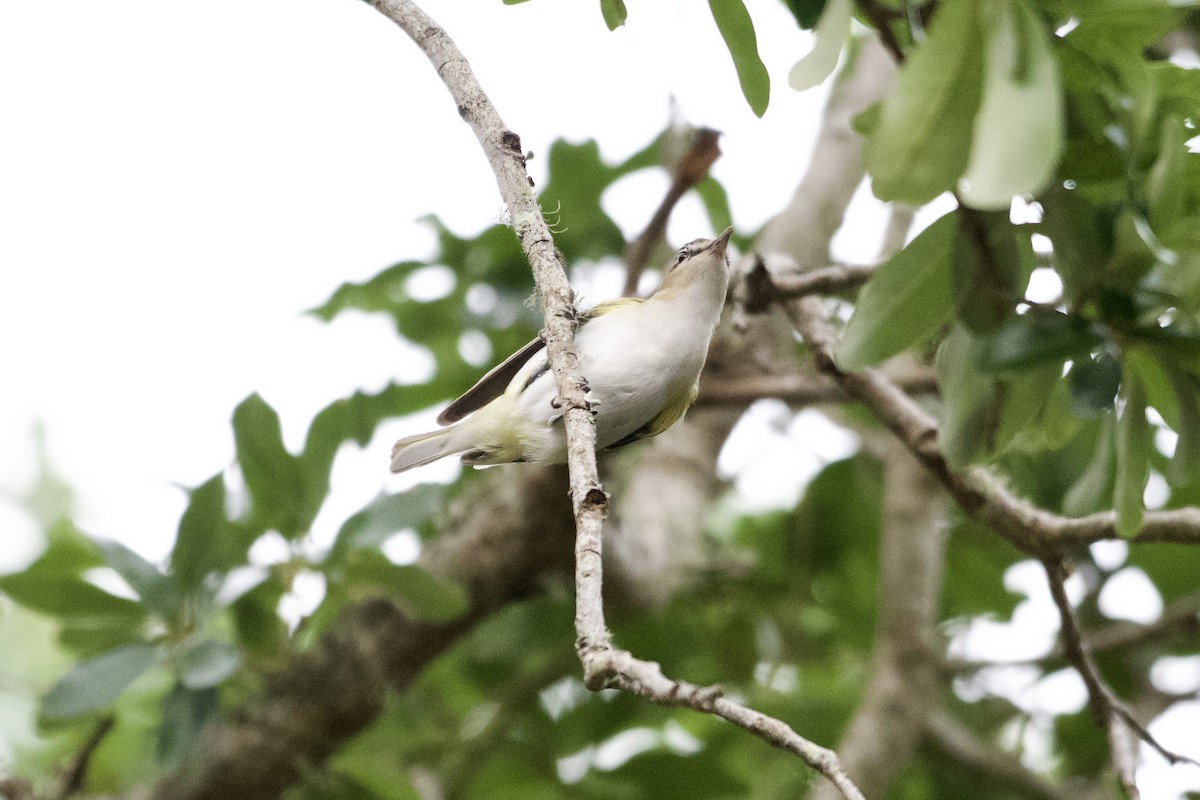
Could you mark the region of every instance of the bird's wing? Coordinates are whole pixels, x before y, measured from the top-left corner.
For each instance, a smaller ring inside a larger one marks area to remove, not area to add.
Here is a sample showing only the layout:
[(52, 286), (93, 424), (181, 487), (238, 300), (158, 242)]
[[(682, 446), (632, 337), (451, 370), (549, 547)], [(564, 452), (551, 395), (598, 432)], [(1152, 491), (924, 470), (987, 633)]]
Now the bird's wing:
[(488, 372), (473, 386), (453, 402), (437, 417), (438, 425), (447, 425), (456, 422), (489, 403), (502, 394), (515, 376), (529, 359), (545, 347), (545, 343), (540, 337), (533, 340)]
[[(458, 421), (491, 402), (502, 394), (519, 371), (531, 358), (545, 347), (545, 342), (540, 337), (530, 342), (483, 376), (477, 383), (449, 405), (437, 418), (438, 425), (448, 425)], [(639, 298), (617, 298), (602, 303), (581, 313), (579, 318), (581, 326), (594, 318), (622, 308), (637, 305), (645, 301)], [(531, 381), (540, 375), (544, 370), (540, 370), (530, 377)]]

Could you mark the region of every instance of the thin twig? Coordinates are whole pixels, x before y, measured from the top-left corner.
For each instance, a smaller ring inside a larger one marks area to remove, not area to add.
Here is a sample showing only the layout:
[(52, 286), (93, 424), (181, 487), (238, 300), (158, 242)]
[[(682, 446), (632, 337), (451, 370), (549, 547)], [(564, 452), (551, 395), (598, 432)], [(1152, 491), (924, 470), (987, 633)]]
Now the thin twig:
[(869, 279), (876, 269), (875, 265), (836, 265), (808, 272), (796, 273), (772, 278), (776, 295), (782, 298), (792, 298), (815, 294), (837, 294), (858, 288)]
[(800, 736), (786, 723), (739, 704), (724, 697), (722, 689), (716, 686), (703, 687), (665, 677), (658, 664), (637, 659), (628, 652), (610, 649), (589, 659), (585, 682), (590, 689), (616, 688), (642, 697), (660, 705), (686, 707), (718, 716), (744, 729), (776, 747), (792, 753), (827, 777), (848, 800), (863, 800), (863, 795), (844, 772), (835, 753)]
[(1051, 595), (1059, 612), (1061, 623), (1060, 636), (1065, 655), (1082, 679), (1088, 691), (1089, 705), (1097, 722), (1107, 733), (1115, 769), (1131, 800), (1139, 798), (1135, 777), (1136, 750), (1130, 734), (1143, 741), (1162, 755), (1170, 764), (1197, 763), (1192, 759), (1167, 750), (1129, 711), (1102, 679), (1084, 642), (1064, 586), (1065, 568), (1061, 557), (1053, 556), (1041, 560), (1047, 575)]
[(668, 220), (674, 208), (686, 193), (706, 178), (712, 165), (721, 154), (718, 143), (720, 132), (707, 128), (700, 128), (694, 132), (690, 146), (675, 168), (670, 187), (642, 233), (625, 249), (626, 277), (623, 292), (624, 296), (634, 296), (637, 292), (639, 281), (655, 250), (664, 240)]
[(82, 791), (87, 772), (95, 752), (115, 725), (116, 720), (115, 715), (110, 714), (100, 719), (76, 754), (64, 766), (60, 776), (57, 792), (52, 796), (57, 800), (66, 800)]

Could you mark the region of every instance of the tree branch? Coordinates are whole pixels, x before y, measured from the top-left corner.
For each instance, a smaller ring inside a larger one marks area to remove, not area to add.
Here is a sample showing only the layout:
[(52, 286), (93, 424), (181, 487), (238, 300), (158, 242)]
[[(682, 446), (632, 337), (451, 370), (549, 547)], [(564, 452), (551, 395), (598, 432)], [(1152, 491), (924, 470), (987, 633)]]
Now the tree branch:
[[(1052, 554), (1058, 546), (1118, 538), (1114, 512), (1103, 512), (1080, 518), (1068, 518), (1046, 511), (1011, 493), (998, 478), (980, 466), (957, 472), (951, 469), (938, 446), (938, 425), (932, 417), (878, 369), (847, 372), (838, 368), (835, 358), (836, 333), (826, 317), (823, 301), (814, 297), (803, 297), (784, 304), (791, 320), (808, 345), (819, 371), (833, 379), (851, 398), (864, 403), (881, 423), (895, 434), (939, 480), (967, 515), (985, 524), (1025, 552), (1039, 558)], [(1146, 512), (1142, 528), (1132, 541), (1200, 544), (1200, 507)]]
[[(595, 456), (595, 432), (586, 395), (586, 383), (572, 344), (576, 322), (575, 298), (561, 260), (534, 195), (532, 178), (528, 175), (519, 136), (508, 129), (474, 75), (466, 59), (447, 33), (410, 0), (372, 0), (372, 5), (399, 25), (426, 54), (457, 104), (459, 114), (473, 130), (491, 165), (515, 232), (530, 264), (543, 312), (547, 356), (553, 372), (562, 406), (567, 442), (570, 489), (575, 511), (580, 577), (596, 576), (596, 581), (581, 580), (577, 586), (580, 612), (585, 619), (602, 612), (600, 592), (600, 535), (609, 500), (600, 485)], [(601, 627), (586, 634), (596, 640), (587, 646), (608, 647), (608, 633)]]
[(1089, 703), (1097, 722), (1107, 733), (1114, 767), (1122, 784), (1131, 800), (1137, 800), (1140, 796), (1135, 780), (1136, 762), (1136, 743), (1132, 737), (1143, 740), (1172, 764), (1197, 762), (1189, 758), (1173, 753), (1162, 746), (1122, 703), (1102, 679), (1084, 642), (1074, 616), (1064, 585), (1066, 570), (1061, 557), (1053, 556), (1041, 560), (1047, 575), (1051, 595), (1059, 612), (1061, 623), (1060, 636), (1065, 655), (1081, 677), (1088, 691)]
[(65, 766), (61, 774), (57, 791), (53, 796), (57, 800), (65, 800), (79, 793), (82, 789), (92, 757), (97, 749), (116, 724), (116, 717), (110, 714), (103, 717), (95, 724), (90, 734), (78, 751)]
[(563, 405), (568, 448), (568, 463), (576, 529), (576, 650), (584, 669), (584, 683), (593, 690), (611, 686), (660, 702), (684, 705), (717, 714), (794, 753), (838, 785), (850, 800), (862, 797), (839, 769), (835, 754), (797, 736), (783, 724), (718, 697), (716, 690), (694, 688), (665, 679), (657, 667), (614, 649), (605, 623), (602, 596), (602, 527), (609, 501), (600, 485), (596, 466), (594, 428), (585, 395), (586, 386), (572, 344), (575, 321), (573, 294), (532, 191), (532, 180), (527, 174), (518, 135), (507, 129), (450, 37), (410, 0), (372, 0), (372, 4), (408, 33), (434, 65), (486, 153), (511, 216), (513, 227), (531, 264), (543, 310), (548, 355)]
[(782, 298), (792, 298), (815, 294), (838, 294), (858, 288), (867, 281), (877, 268), (873, 265), (836, 265), (807, 272), (796, 272), (779, 277), (773, 281), (773, 290), (776, 296)]
[(694, 131), (690, 145), (674, 170), (670, 187), (642, 233), (625, 249), (626, 276), (623, 292), (625, 296), (636, 296), (640, 278), (658, 245), (664, 241), (667, 224), (673, 209), (686, 193), (706, 178), (712, 165), (721, 154), (718, 142), (720, 132), (707, 128), (701, 128)]
[[(697, 401), (697, 406), (732, 405), (746, 405), (758, 399), (773, 398), (782, 400), (793, 406), (805, 406), (846, 402), (851, 399), (837, 384), (826, 376), (795, 373), (779, 375), (757, 375), (735, 378), (706, 373), (702, 376), (700, 391)], [(935, 394), (938, 389), (933, 369), (919, 367), (895, 375), (893, 379), (907, 394)]]

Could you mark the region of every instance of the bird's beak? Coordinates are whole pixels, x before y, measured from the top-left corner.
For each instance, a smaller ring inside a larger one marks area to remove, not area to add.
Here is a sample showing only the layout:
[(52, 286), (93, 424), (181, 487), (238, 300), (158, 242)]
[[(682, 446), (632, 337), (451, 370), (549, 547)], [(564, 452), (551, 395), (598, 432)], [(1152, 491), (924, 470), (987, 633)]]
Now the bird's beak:
[(733, 227), (728, 227), (715, 239), (709, 247), (712, 250), (723, 253), (726, 249), (729, 240), (733, 232)]

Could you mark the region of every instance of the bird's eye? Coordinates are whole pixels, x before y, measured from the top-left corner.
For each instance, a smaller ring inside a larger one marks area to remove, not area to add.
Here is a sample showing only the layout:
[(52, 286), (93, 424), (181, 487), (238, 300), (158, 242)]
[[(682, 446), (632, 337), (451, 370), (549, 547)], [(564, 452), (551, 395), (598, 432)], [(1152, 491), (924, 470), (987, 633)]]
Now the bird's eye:
[(685, 247), (680, 250), (676, 258), (675, 263), (677, 265), (681, 264), (682, 262), (686, 260), (689, 254), (688, 248)]

